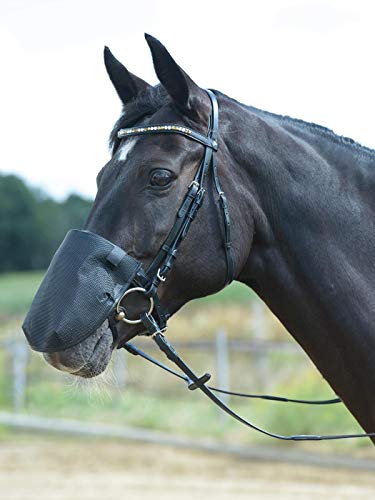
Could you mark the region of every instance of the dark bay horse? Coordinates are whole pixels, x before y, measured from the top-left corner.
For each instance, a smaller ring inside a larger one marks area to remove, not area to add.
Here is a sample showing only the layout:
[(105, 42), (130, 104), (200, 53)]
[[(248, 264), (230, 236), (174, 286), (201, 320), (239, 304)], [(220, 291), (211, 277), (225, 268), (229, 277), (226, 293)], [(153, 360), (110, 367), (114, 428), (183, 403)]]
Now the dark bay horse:
[[(375, 307), (375, 152), (320, 126), (266, 112), (240, 103), (215, 90), (219, 106), (220, 120), (218, 157), (218, 172), (228, 200), (232, 223), (234, 278), (254, 289), (303, 348), (335, 391), (367, 432), (375, 431), (375, 329), (373, 321)], [(98, 192), (85, 228), (119, 245), (146, 266), (151, 262), (172, 225), (182, 198), (201, 160), (202, 146), (179, 135), (152, 135), (118, 140), (117, 132), (120, 128), (166, 123), (175, 123), (206, 133), (210, 109), (209, 97), (176, 63), (163, 45), (153, 37), (146, 35), (160, 85), (153, 87), (131, 73), (105, 48), (105, 63), (110, 78), (123, 104), (123, 112), (111, 134), (112, 157), (97, 176)], [(217, 194), (208, 178), (206, 199), (179, 251), (179, 256), (166, 284), (160, 288), (160, 300), (172, 314), (190, 300), (217, 292), (224, 286), (226, 269)], [(114, 345), (120, 346), (140, 332), (138, 326), (119, 325), (115, 345), (106, 322), (96, 333), (76, 347), (44, 356), (57, 368), (85, 377), (95, 376), (107, 367)], [(132, 306), (135, 310), (143, 307), (138, 298)]]

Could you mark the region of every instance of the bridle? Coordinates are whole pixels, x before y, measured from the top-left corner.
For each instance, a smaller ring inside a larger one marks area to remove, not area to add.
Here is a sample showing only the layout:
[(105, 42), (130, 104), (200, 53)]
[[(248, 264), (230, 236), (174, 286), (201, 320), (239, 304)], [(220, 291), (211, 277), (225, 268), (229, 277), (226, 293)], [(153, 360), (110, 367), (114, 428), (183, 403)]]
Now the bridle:
[(140, 286), (127, 291), (117, 305), (117, 319), (129, 323), (140, 323), (142, 320), (130, 320), (126, 318), (124, 310), (120, 310), (120, 303), (124, 297), (133, 291), (143, 292), (150, 300), (150, 310), (154, 305), (159, 317), (159, 326), (161, 321), (164, 329), (166, 319), (157, 298), (157, 291), (161, 283), (165, 282), (176, 259), (179, 246), (185, 238), (192, 223), (196, 216), (199, 209), (202, 204), (205, 193), (205, 181), (207, 174), (211, 170), (221, 209), (224, 223), (224, 246), (226, 266), (225, 286), (233, 280), (233, 261), (231, 249), (230, 219), (227, 200), (218, 179), (216, 154), (218, 147), (218, 104), (215, 94), (207, 89), (211, 102), (211, 113), (209, 121), (208, 131), (206, 136), (185, 126), (171, 124), (144, 126), (124, 129), (120, 129), (117, 134), (120, 139), (137, 135), (164, 134), (179, 134), (204, 146), (204, 154), (201, 162), (178, 210), (175, 222), (161, 247), (146, 272), (140, 272), (135, 280)]
[[(230, 219), (227, 200), (219, 182), (216, 157), (218, 146), (219, 114), (216, 95), (210, 90), (206, 90), (212, 103), (207, 135), (202, 134), (187, 127), (170, 124), (143, 126), (118, 130), (119, 139), (138, 135), (161, 134), (179, 134), (203, 145), (204, 155), (177, 213), (175, 222), (161, 247), (147, 270), (139, 269), (133, 281), (135, 287), (126, 290), (116, 305), (115, 320), (131, 324), (143, 323), (146, 334), (154, 340), (161, 351), (182, 371), (183, 375), (166, 366), (127, 341), (123, 347), (131, 354), (140, 356), (186, 382), (190, 390), (199, 389), (214, 403), (229, 415), (246, 426), (266, 435), (282, 440), (305, 441), (330, 440), (365, 437), (374, 437), (375, 433), (348, 434), (342, 435), (292, 435), (288, 436), (271, 433), (257, 426), (236, 413), (214, 394), (214, 392), (249, 398), (256, 398), (276, 401), (323, 405), (342, 402), (339, 398), (318, 401), (291, 399), (274, 396), (249, 394), (227, 391), (205, 385), (211, 377), (207, 372), (199, 378), (182, 359), (164, 335), (169, 315), (161, 305), (157, 293), (159, 286), (165, 282), (175, 262), (179, 246), (184, 239), (202, 203), (205, 192), (204, 186), (207, 175), (211, 171), (221, 207), (224, 224), (224, 248), (226, 263), (225, 284), (229, 284), (234, 279), (234, 269), (231, 248)], [(143, 293), (150, 301), (149, 309), (137, 319), (128, 318), (122, 303), (130, 293)], [(114, 263), (121, 257), (115, 253), (112, 257)]]

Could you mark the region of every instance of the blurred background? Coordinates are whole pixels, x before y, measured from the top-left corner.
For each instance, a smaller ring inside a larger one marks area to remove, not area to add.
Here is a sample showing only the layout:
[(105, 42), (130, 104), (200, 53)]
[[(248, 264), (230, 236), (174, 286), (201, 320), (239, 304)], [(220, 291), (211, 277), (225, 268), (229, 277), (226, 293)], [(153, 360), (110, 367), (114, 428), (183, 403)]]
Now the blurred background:
[[(129, 70), (155, 85), (156, 80), (143, 31), (158, 37), (199, 85), (218, 89), (243, 102), (271, 111), (324, 125), (367, 146), (375, 147), (372, 119), (374, 114), (374, 8), (372, 1), (296, 0), (177, 2), (168, 1), (2, 0), (0, 7), (0, 49), (2, 72), (0, 83), (0, 401), (0, 485), (2, 498), (117, 498), (120, 493), (132, 498), (242, 498), (257, 497), (308, 498), (374, 498), (375, 490), (373, 447), (365, 440), (318, 443), (279, 443), (256, 434), (227, 418), (199, 394), (188, 392), (183, 383), (125, 352), (116, 352), (107, 374), (91, 381), (78, 381), (51, 368), (25, 345), (20, 325), (50, 259), (69, 228), (83, 226), (95, 194), (95, 175), (108, 159), (107, 137), (122, 108), (105, 72), (101, 53), (106, 44)], [(214, 385), (238, 391), (317, 399), (333, 396), (332, 391), (296, 343), (250, 289), (235, 283), (219, 294), (189, 303), (170, 323), (169, 336), (184, 358), (199, 372), (212, 372)], [(253, 422), (278, 434), (358, 432), (359, 427), (343, 406), (318, 407), (236, 399), (225, 399)], [(138, 341), (138, 346), (158, 357), (150, 342)]]

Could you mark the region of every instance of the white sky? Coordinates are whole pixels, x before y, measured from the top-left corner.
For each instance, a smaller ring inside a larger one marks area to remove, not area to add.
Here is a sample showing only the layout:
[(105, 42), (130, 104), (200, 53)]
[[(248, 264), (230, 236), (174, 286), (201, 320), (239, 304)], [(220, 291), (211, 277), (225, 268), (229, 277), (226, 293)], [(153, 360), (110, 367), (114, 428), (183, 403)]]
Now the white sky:
[(106, 74), (102, 58), (103, 45), (108, 45), (114, 53), (130, 70), (151, 83), (156, 83), (149, 50), (142, 36), (145, 31), (159, 38), (167, 47), (180, 65), (202, 86), (216, 88), (246, 103), (265, 109), (325, 125), (366, 145), (375, 148), (373, 117), (375, 113), (374, 94), (375, 2), (363, 0), (272, 0), (242, 1), (102, 0), (0, 0), (0, 170), (20, 174), (31, 184), (42, 188), (59, 198), (72, 191), (91, 196), (95, 194), (95, 176), (108, 157), (107, 136), (120, 111), (121, 106)]

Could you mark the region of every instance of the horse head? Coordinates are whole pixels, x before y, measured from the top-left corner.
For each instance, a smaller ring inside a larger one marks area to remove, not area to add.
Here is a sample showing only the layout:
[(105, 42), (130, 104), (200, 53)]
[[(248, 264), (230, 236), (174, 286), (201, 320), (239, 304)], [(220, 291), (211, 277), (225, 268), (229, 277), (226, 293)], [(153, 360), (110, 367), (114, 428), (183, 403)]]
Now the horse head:
[[(121, 130), (151, 130), (161, 124), (172, 124), (180, 130), (192, 130), (206, 137), (212, 111), (212, 104), (208, 93), (197, 85), (174, 60), (164, 46), (153, 37), (145, 35), (151, 51), (155, 70), (160, 82), (155, 88), (131, 73), (115, 58), (106, 46), (104, 53), (105, 67), (123, 106), (123, 111), (110, 135), (111, 158), (97, 176), (97, 194), (86, 224), (85, 229), (110, 241), (141, 263), (144, 269), (148, 268), (165, 241), (174, 224), (182, 201), (194, 179), (205, 152), (205, 146), (181, 133), (120, 135)], [(158, 291), (158, 299), (168, 314), (173, 314), (190, 300), (215, 293), (225, 286), (228, 272), (223, 241), (231, 247), (231, 258), (235, 264), (230, 280), (237, 276), (249, 253), (249, 246), (240, 242), (240, 233), (245, 227), (232, 227), (231, 242), (225, 241), (220, 202), (221, 191), (215, 190), (215, 175), (206, 175), (204, 200), (187, 238), (182, 241), (173, 267), (165, 283), (161, 282)], [(114, 348), (121, 346), (144, 329), (142, 324), (131, 325), (121, 322), (111, 329), (107, 319), (98, 330), (83, 341), (69, 348), (45, 354), (47, 361), (55, 367), (85, 377), (95, 376), (106, 368)], [(229, 120), (224, 109), (218, 138), (217, 171), (223, 191), (231, 190), (230, 210), (234, 219), (246, 219), (239, 206), (232, 200), (241, 189), (232, 186), (234, 177), (231, 168), (233, 161), (224, 131), (229, 129)], [(137, 318), (148, 306), (148, 298), (139, 293), (128, 297), (126, 304), (127, 316)], [(251, 233), (251, 224), (246, 224), (246, 231)]]

